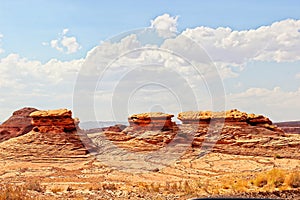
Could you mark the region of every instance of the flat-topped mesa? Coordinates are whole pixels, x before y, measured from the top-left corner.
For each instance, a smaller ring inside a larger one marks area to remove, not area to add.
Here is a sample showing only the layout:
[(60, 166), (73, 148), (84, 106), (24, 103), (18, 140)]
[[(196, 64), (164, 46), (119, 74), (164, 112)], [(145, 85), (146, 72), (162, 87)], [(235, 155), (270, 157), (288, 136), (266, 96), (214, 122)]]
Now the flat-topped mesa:
[(12, 116), (1, 125), (0, 126), (0, 142), (7, 140), (11, 138), (19, 136), (27, 133), (31, 131), (33, 127), (31, 123), (32, 118), (28, 115), (33, 112), (38, 110), (34, 108), (32, 108), (26, 107), (21, 109), (14, 112)]
[(32, 122), (31, 122), (34, 127), (34, 131), (42, 133), (55, 132), (59, 133), (60, 132), (69, 132), (76, 131), (76, 127), (78, 123), (78, 120), (72, 118), (72, 113), (70, 110), (66, 109), (60, 109), (56, 110), (38, 111), (36, 111), (31, 113), (30, 116), (32, 118)]
[(182, 121), (183, 124), (209, 124), (212, 119), (215, 120), (219, 120), (222, 122), (246, 124), (255, 125), (271, 125), (272, 123), (270, 119), (262, 115), (250, 114), (245, 113), (247, 112), (242, 112), (236, 109), (232, 109), (234, 110), (230, 110), (223, 112), (201, 111), (192, 111), (182, 112), (178, 114), (178, 119)]
[(164, 113), (160, 112), (150, 112), (148, 113), (134, 114), (128, 117), (128, 119), (130, 126), (136, 129), (155, 130), (173, 130), (176, 125), (175, 122), (172, 122), (172, 117), (174, 117), (174, 115)]

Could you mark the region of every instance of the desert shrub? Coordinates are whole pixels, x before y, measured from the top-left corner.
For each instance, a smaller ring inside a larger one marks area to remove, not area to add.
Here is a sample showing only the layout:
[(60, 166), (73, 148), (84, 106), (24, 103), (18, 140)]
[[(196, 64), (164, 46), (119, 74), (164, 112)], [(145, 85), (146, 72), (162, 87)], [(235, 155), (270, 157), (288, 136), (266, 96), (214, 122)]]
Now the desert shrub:
[(44, 187), (42, 187), (40, 183), (37, 181), (31, 181), (27, 183), (24, 187), (29, 190), (40, 192), (43, 192), (44, 191)]
[(266, 185), (267, 185), (268, 182), (267, 177), (265, 174), (261, 174), (257, 176), (253, 182), (254, 185), (258, 187), (262, 187)]
[(299, 188), (300, 186), (300, 172), (298, 171), (296, 172), (294, 172), (290, 173), (288, 177), (287, 178), (287, 182), (286, 180), (287, 185), (293, 188)]
[(270, 184), (270, 185), (275, 187), (276, 188), (277, 188), (283, 185), (283, 184), (285, 180), (286, 174), (283, 170), (277, 169), (273, 169), (267, 173), (268, 180), (268, 184)]
[(277, 188), (283, 185), (286, 176), (284, 171), (279, 169), (274, 168), (274, 169), (271, 170), (267, 172), (264, 172), (260, 174), (255, 178), (253, 182), (255, 186), (259, 187), (263, 187), (267, 185), (271, 187), (273, 187)]

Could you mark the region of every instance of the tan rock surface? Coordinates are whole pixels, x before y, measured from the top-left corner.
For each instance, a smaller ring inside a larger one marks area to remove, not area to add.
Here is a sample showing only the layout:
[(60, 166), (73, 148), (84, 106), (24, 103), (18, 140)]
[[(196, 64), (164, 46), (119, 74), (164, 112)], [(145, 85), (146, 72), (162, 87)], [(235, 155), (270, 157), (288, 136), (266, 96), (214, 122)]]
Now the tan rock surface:
[(41, 110), (33, 112), (30, 115), (30, 117), (62, 117), (66, 116), (68, 117), (72, 117), (72, 112), (70, 110), (66, 109), (59, 109), (55, 110)]

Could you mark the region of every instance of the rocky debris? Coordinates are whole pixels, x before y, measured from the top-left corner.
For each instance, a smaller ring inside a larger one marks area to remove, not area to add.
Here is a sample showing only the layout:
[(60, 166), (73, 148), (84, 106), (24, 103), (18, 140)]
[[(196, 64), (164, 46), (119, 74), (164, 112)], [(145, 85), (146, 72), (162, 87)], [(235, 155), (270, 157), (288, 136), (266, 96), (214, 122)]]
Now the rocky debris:
[[(254, 126), (257, 125), (272, 125), (272, 123), (270, 119), (262, 115), (250, 114), (245, 113), (247, 112), (242, 112), (236, 109), (232, 109), (224, 112), (201, 111), (192, 111), (182, 112), (178, 114), (178, 119), (182, 121), (183, 124), (208, 124), (212, 121), (211, 120), (223, 122), (228, 123), (232, 123), (249, 124)], [(266, 126), (266, 128), (275, 128), (275, 126)]]
[(73, 119), (72, 117), (72, 113), (70, 110), (64, 109), (60, 109), (56, 110), (38, 111), (36, 111), (31, 113), (30, 116), (32, 119), (32, 124), (34, 127), (34, 131), (42, 133), (56, 132), (54, 133), (69, 132), (76, 131), (76, 127), (78, 127), (79, 120), (77, 119)]
[(27, 133), (31, 131), (33, 127), (31, 123), (32, 118), (29, 115), (33, 112), (38, 110), (34, 108), (32, 108), (26, 107), (19, 110), (15, 111), (11, 117), (3, 123), (0, 126), (0, 142), (7, 140), (11, 138), (19, 136)]
[(148, 113), (134, 114), (129, 117), (128, 116), (128, 121), (131, 127), (132, 127), (137, 130), (143, 129), (144, 130), (174, 130), (172, 129), (176, 126), (175, 122), (172, 122), (172, 117), (174, 117), (174, 115), (162, 113), (160, 112), (152, 112)]

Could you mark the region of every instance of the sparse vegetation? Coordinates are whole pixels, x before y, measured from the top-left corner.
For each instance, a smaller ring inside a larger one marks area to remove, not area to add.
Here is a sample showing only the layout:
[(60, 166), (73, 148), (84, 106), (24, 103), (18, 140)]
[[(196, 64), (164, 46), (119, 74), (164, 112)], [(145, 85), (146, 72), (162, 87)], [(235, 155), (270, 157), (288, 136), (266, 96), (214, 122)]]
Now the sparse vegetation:
[(28, 188), (26, 188), (26, 185), (12, 185), (8, 184), (10, 185), (6, 185), (0, 188), (1, 189), (0, 194), (0, 200), (33, 200), (37, 198), (31, 197), (33, 196), (29, 197), (28, 192)]
[(292, 188), (299, 188), (300, 186), (300, 171), (298, 171), (290, 173), (286, 181), (287, 185), (288, 185)]
[[(287, 172), (283, 170), (274, 168), (274, 169), (271, 170), (267, 172), (264, 172), (258, 175), (253, 181), (254, 186), (259, 187), (266, 187), (269, 189), (279, 188), (282, 187), (287, 180), (290, 179), (290, 174)], [(289, 186), (289, 184), (285, 184), (288, 186)]]

